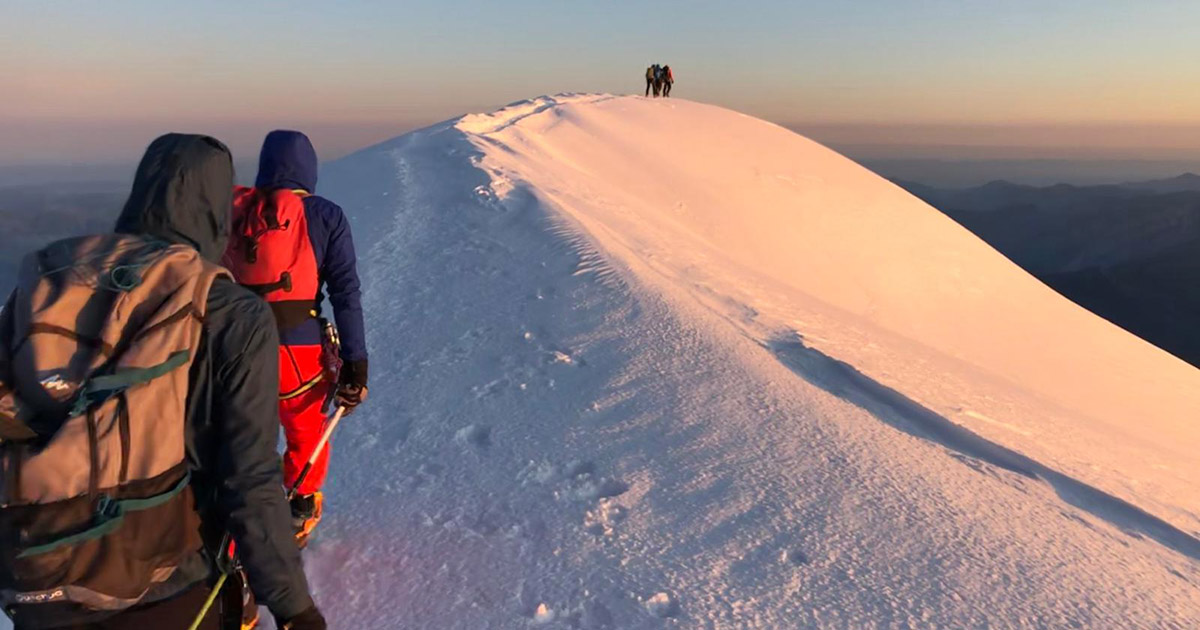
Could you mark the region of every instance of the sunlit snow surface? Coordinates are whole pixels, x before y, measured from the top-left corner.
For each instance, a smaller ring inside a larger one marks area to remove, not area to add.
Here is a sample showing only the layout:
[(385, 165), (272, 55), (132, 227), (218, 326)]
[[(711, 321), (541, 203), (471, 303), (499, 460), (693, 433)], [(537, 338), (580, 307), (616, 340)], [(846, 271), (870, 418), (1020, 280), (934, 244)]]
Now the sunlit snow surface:
[(361, 258), (372, 359), (370, 403), (339, 429), (323, 525), (306, 554), (308, 575), (333, 628), (517, 629), (522, 628), (1191, 628), (1200, 626), (1200, 372), (1060, 298), (935, 210), (846, 158), (779, 127), (720, 108), (674, 99), (567, 95), (541, 98), (401, 136), (327, 166), (319, 191), (342, 203), (352, 218)]
[(1200, 498), (1197, 461), (1200, 373), (1062, 299), (935, 210), (836, 153), (776, 126), (712, 106), (676, 100), (572, 95), (532, 100), (403, 136), (330, 165), (321, 189), (351, 212), (363, 260), (372, 351), (372, 396), (369, 408), (346, 424), (338, 440), (325, 524), (307, 554), (309, 578), (335, 627), (351, 628), (1138, 628), (1188, 628), (1200, 623)]

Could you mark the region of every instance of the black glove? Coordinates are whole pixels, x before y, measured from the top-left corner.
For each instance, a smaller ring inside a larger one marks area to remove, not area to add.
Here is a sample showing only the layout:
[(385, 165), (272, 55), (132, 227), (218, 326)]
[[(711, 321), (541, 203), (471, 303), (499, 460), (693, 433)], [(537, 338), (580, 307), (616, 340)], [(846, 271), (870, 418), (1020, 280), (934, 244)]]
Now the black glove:
[(315, 605), (286, 621), (277, 619), (276, 624), (280, 630), (327, 630), (327, 626), (326, 621)]
[(339, 381), (335, 395), (335, 404), (346, 408), (345, 414), (350, 414), (359, 405), (366, 400), (368, 392), (367, 384), (368, 370), (367, 360), (345, 362), (339, 376)]

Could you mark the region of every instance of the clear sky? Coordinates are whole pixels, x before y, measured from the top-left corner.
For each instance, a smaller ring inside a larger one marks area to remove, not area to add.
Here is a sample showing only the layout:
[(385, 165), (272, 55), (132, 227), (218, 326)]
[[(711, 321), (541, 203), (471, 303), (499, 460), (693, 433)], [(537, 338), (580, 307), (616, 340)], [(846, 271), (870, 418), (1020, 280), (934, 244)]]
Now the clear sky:
[(423, 124), (545, 93), (568, 91), (639, 92), (645, 67), (654, 61), (670, 63), (677, 74), (676, 96), (716, 103), (799, 128), (830, 142), (901, 152), (924, 145), (972, 150), (1161, 157), (1200, 156), (1200, 2), (966, 0), (817, 2), (787, 1), (466, 0), (234, 2), (0, 0), (0, 163), (133, 160), (152, 137), (168, 129), (211, 132), (244, 154), (273, 126), (311, 129), (324, 156), (331, 157)]

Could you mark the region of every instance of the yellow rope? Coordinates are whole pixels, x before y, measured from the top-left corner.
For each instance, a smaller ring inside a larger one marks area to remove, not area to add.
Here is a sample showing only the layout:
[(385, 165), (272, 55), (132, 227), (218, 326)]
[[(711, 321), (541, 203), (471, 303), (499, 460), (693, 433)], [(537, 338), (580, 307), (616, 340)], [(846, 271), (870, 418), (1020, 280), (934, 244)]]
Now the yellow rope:
[(289, 400), (301, 396), (314, 388), (324, 380), (324, 374), (322, 373), (295, 389), (279, 395), (280, 400)]

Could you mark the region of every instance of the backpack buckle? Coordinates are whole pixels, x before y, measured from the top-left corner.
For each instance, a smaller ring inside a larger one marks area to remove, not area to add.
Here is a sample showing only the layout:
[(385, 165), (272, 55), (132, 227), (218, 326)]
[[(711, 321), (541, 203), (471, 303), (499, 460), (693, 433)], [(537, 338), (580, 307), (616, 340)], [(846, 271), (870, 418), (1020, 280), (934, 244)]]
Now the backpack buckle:
[(95, 518), (97, 523), (102, 523), (113, 519), (119, 516), (121, 512), (120, 502), (107, 495), (100, 495), (97, 504), (95, 512)]
[(74, 401), (71, 405), (68, 417), (73, 418), (81, 415), (86, 412), (88, 408), (92, 405), (94, 401), (90, 399), (85, 383), (85, 386), (81, 387)]
[(118, 265), (109, 272), (111, 282), (116, 289), (125, 292), (129, 292), (137, 288), (142, 283), (143, 279), (140, 273), (141, 265)]

